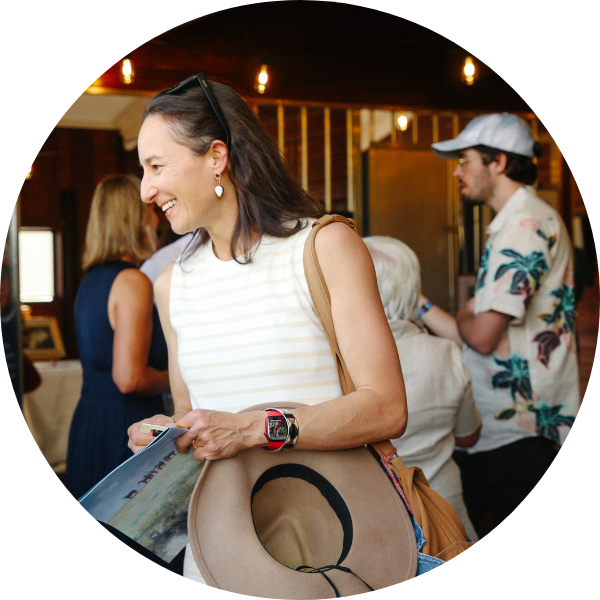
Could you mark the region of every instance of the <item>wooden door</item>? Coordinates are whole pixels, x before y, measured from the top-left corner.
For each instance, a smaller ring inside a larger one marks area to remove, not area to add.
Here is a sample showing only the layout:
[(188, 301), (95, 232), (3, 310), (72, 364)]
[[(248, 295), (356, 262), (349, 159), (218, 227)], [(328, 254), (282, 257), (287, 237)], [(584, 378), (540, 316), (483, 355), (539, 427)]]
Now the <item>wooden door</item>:
[(366, 205), (368, 229), (370, 235), (381, 235), (394, 237), (403, 241), (415, 251), (420, 261), (423, 293), (445, 309), (454, 312), (454, 276), (453, 240), (451, 206), (449, 198), (447, 162), (439, 158), (430, 150), (408, 150), (391, 147), (372, 147), (368, 152), (366, 194), (368, 198)]

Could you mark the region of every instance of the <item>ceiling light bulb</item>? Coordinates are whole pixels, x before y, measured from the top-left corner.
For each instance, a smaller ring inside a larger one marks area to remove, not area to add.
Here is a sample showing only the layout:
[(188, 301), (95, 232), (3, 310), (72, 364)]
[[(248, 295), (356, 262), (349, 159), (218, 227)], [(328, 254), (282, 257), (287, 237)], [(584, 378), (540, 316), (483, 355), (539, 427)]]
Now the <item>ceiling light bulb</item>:
[(268, 81), (268, 77), (267, 66), (263, 64), (261, 68), (260, 72), (258, 76), (258, 83), (264, 86)]
[(121, 69), (122, 81), (126, 84), (132, 84), (134, 77), (134, 71), (133, 66), (131, 61), (128, 57), (123, 59)]
[(398, 118), (398, 126), (401, 131), (406, 131), (408, 127), (408, 118), (405, 114), (401, 114)]
[(465, 60), (463, 68), (464, 78), (467, 84), (470, 85), (474, 82), (476, 74), (476, 68), (474, 63), (472, 57), (468, 56)]

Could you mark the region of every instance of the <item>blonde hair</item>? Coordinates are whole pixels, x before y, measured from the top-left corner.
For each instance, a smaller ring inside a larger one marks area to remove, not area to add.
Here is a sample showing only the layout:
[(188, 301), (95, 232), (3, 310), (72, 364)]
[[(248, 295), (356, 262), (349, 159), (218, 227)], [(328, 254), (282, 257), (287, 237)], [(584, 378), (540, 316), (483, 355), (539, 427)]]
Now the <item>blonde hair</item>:
[(371, 255), (375, 269), (378, 287), (385, 313), (388, 319), (399, 319), (416, 320), (418, 315), (418, 303), (421, 291), (420, 263), (414, 251), (404, 243), (394, 238), (386, 236), (372, 236), (363, 239)]
[(150, 235), (150, 207), (142, 202), (140, 195), (140, 182), (134, 175), (113, 175), (105, 178), (97, 185), (93, 196), (87, 228), (82, 267), (86, 270), (105, 261), (121, 259), (125, 254), (133, 261), (141, 262), (150, 256), (154, 250), (148, 241), (154, 238)]

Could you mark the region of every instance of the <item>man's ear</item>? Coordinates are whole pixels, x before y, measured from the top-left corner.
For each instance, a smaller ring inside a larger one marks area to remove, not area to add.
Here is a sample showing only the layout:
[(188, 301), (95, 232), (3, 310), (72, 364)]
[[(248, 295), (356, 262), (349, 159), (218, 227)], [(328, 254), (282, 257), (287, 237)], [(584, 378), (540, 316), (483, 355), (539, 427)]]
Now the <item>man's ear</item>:
[(500, 153), (496, 155), (496, 160), (491, 163), (490, 164), (495, 166), (495, 170), (497, 175), (505, 174), (507, 163), (507, 157), (505, 153)]
[(209, 151), (213, 162), (213, 165), (217, 172), (222, 173), (226, 170), (228, 163), (228, 149), (225, 143), (220, 140), (214, 140), (211, 144)]

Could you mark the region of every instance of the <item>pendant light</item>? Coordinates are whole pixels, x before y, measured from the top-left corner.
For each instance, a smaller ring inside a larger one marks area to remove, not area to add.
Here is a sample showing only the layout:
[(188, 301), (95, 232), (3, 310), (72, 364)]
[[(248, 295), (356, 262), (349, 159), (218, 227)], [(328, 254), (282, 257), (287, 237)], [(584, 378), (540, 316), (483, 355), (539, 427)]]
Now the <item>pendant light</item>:
[(125, 84), (130, 85), (134, 80), (134, 70), (131, 58), (127, 55), (122, 61), (120, 72), (121, 81)]
[(255, 87), (260, 94), (262, 94), (265, 92), (269, 77), (266, 64), (263, 64), (257, 76), (257, 82)]
[(463, 67), (463, 72), (462, 77), (463, 81), (465, 81), (467, 85), (472, 85), (477, 77), (477, 70), (474, 62), (472, 57), (468, 55), (465, 59)]

